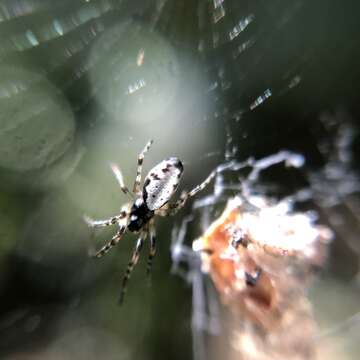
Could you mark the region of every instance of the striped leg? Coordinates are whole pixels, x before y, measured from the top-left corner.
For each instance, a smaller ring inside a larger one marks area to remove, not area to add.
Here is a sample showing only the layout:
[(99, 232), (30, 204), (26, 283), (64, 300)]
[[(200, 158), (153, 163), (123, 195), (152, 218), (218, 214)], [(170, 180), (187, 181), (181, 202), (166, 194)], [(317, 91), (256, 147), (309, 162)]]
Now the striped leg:
[(125, 184), (123, 178), (120, 168), (115, 164), (111, 163), (110, 165), (113, 172), (120, 186), (120, 187), (124, 194), (128, 195), (132, 198), (134, 197)]
[(154, 223), (150, 224), (150, 249), (147, 264), (147, 276), (149, 276), (151, 272), (153, 259), (156, 253), (156, 233)]
[(209, 176), (199, 185), (198, 185), (188, 193), (188, 198), (195, 196), (198, 192), (202, 191), (206, 186), (210, 184), (210, 183), (216, 175), (217, 174), (216, 169), (209, 174)]
[(89, 217), (85, 215), (83, 217), (84, 220), (87, 225), (92, 228), (103, 227), (109, 226), (113, 225), (117, 223), (127, 215), (122, 213), (121, 214), (110, 218), (105, 220), (94, 220)]
[(101, 258), (103, 256), (121, 240), (123, 234), (125, 233), (126, 227), (125, 225), (122, 225), (118, 231), (107, 244), (104, 245), (101, 249), (96, 252), (93, 256), (97, 258)]
[(210, 184), (210, 183), (216, 175), (218, 171), (214, 170), (204, 181), (189, 192), (183, 192), (180, 196), (179, 200), (169, 206), (169, 210), (167, 211), (167, 215), (172, 215), (176, 214), (179, 210), (185, 206), (187, 200), (192, 197), (196, 195), (199, 192), (203, 190), (206, 186)]
[(134, 183), (133, 190), (134, 193), (137, 194), (142, 190), (140, 189), (141, 183), (141, 177), (143, 160), (146, 153), (150, 148), (153, 142), (153, 140), (149, 140), (145, 147), (139, 155), (138, 157), (137, 170), (136, 178)]
[(103, 227), (109, 226), (121, 222), (126, 218), (127, 218), (130, 208), (130, 204), (129, 203), (124, 205), (121, 209), (120, 214), (105, 220), (95, 220), (85, 215), (83, 217), (84, 220), (87, 225), (92, 228)]
[(143, 232), (138, 239), (134, 250), (131, 259), (128, 264), (126, 271), (123, 278), (121, 291), (119, 301), (120, 306), (123, 302), (127, 288), (127, 284), (133, 270), (139, 259), (141, 249), (142, 249), (144, 241), (146, 237), (146, 232)]

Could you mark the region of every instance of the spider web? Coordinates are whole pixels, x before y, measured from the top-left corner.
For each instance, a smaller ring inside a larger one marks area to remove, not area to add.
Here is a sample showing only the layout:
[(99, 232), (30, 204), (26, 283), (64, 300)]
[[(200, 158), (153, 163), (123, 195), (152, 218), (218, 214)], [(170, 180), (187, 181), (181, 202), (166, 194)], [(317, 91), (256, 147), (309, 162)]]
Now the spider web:
[[(319, 329), (316, 334), (320, 347), (329, 349), (323, 358), (344, 357), (343, 347), (351, 357), (357, 354), (359, 271), (359, 212), (358, 138), (360, 112), (358, 106), (359, 80), (356, 2), (350, 8), (326, 2), (295, 1), (167, 0), (130, 1), (112, 0), (68, 1), (10, 0), (0, 4), (0, 26), (2, 37), (0, 48), (0, 97), (2, 113), (0, 123), (1, 234), (3, 239), (1, 260), (7, 270), (2, 283), (3, 309), (0, 321), (2, 358), (34, 356), (38, 358), (64, 357), (109, 358), (184, 358), (205, 359), (214, 348), (223, 357), (232, 346), (231, 331), (222, 325), (225, 310), (213, 285), (202, 271), (200, 258), (190, 247), (222, 213), (228, 199), (240, 194), (290, 203), (295, 211), (317, 214), (318, 222), (329, 226), (335, 234), (326, 268), (320, 280), (309, 291)], [(117, 254), (95, 264), (87, 258), (88, 249), (109, 239), (113, 233), (105, 231), (92, 240), (80, 221), (83, 213), (102, 218), (116, 214), (125, 199), (119, 192), (108, 165), (113, 162), (120, 164), (127, 185), (131, 187), (136, 169), (136, 156), (150, 138), (155, 144), (144, 161), (145, 172), (161, 160), (173, 155), (183, 160), (185, 171), (181, 187), (190, 190), (216, 168), (218, 172), (214, 184), (197, 197), (174, 219), (158, 223), (158, 256), (155, 261), (152, 287), (146, 292), (140, 263), (134, 274), (129, 289), (127, 310), (123, 311), (115, 307), (120, 274), (125, 267), (133, 245), (132, 237), (125, 238)], [(169, 262), (170, 233), (174, 240), (172, 255), (177, 261)], [(172, 265), (186, 280), (167, 274)], [(191, 295), (185, 287), (187, 281), (191, 286)]]

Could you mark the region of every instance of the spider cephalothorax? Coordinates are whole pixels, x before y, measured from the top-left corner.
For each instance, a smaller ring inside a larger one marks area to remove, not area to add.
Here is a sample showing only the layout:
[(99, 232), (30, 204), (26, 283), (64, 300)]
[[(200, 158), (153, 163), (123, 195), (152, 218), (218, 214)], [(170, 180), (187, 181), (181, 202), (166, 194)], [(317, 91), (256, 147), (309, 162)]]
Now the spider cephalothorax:
[(146, 203), (143, 198), (138, 198), (133, 204), (130, 211), (129, 217), (129, 221), (127, 227), (128, 230), (132, 232), (137, 232), (141, 230), (149, 221), (154, 215), (154, 211), (150, 210), (146, 204)]
[(86, 216), (84, 218), (87, 224), (91, 227), (101, 227), (118, 224), (119, 229), (109, 242), (93, 255), (98, 258), (106, 254), (111, 248), (117, 244), (126, 230), (140, 234), (125, 274), (123, 280), (120, 302), (122, 302), (126, 289), (126, 285), (130, 276), (131, 272), (138, 261), (141, 249), (146, 238), (149, 234), (150, 242), (150, 250), (148, 259), (147, 272), (149, 274), (151, 270), (152, 260), (155, 254), (155, 233), (154, 218), (156, 215), (163, 216), (173, 215), (185, 205), (187, 199), (193, 196), (207, 186), (215, 175), (215, 171), (210, 174), (206, 180), (189, 192), (183, 192), (177, 202), (170, 204), (169, 200), (176, 191), (183, 172), (183, 166), (180, 160), (176, 157), (172, 157), (162, 161), (150, 170), (144, 181), (143, 187), (141, 189), (141, 175), (144, 156), (153, 142), (149, 141), (142, 152), (138, 155), (138, 163), (137, 174), (132, 192), (125, 186), (121, 172), (117, 165), (112, 164), (111, 167), (120, 186), (122, 191), (133, 198), (133, 202), (125, 205), (122, 207), (120, 214), (106, 220), (93, 220)]

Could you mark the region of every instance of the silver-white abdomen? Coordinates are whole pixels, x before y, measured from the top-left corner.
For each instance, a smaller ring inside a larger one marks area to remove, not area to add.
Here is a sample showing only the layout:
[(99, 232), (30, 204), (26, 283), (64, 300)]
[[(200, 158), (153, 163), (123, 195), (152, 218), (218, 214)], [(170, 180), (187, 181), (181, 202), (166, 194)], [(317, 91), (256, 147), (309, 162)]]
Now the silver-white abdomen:
[(183, 166), (180, 160), (175, 157), (174, 157), (164, 160), (150, 170), (144, 181), (143, 196), (145, 203), (150, 210), (154, 210), (158, 209), (170, 200), (171, 197), (176, 190), (183, 172)]

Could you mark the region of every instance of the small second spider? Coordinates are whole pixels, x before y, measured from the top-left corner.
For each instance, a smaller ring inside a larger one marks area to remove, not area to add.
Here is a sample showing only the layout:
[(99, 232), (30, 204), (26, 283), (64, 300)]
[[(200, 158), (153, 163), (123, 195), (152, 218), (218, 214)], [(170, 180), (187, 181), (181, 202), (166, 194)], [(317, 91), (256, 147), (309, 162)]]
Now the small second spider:
[(94, 220), (84, 215), (85, 222), (91, 227), (103, 227), (118, 224), (118, 230), (111, 240), (95, 253), (93, 257), (100, 258), (119, 242), (123, 235), (127, 230), (134, 233), (140, 233), (123, 278), (122, 287), (119, 303), (122, 303), (125, 295), (127, 283), (134, 267), (137, 263), (145, 240), (149, 237), (150, 248), (147, 266), (147, 273), (149, 276), (152, 265), (152, 261), (156, 251), (155, 242), (155, 230), (154, 219), (156, 215), (163, 216), (173, 215), (184, 206), (187, 200), (205, 188), (215, 176), (216, 171), (213, 171), (204, 181), (189, 192), (182, 192), (179, 199), (173, 203), (169, 203), (170, 199), (176, 191), (183, 173), (183, 166), (180, 160), (174, 156), (162, 161), (150, 170), (144, 181), (142, 188), (141, 183), (142, 166), (145, 155), (154, 141), (150, 140), (138, 157), (137, 169), (137, 173), (132, 192), (125, 186), (122, 174), (118, 166), (114, 164), (111, 165), (112, 170), (120, 186), (121, 190), (132, 198), (132, 202), (124, 205), (121, 210), (120, 214), (105, 220)]

